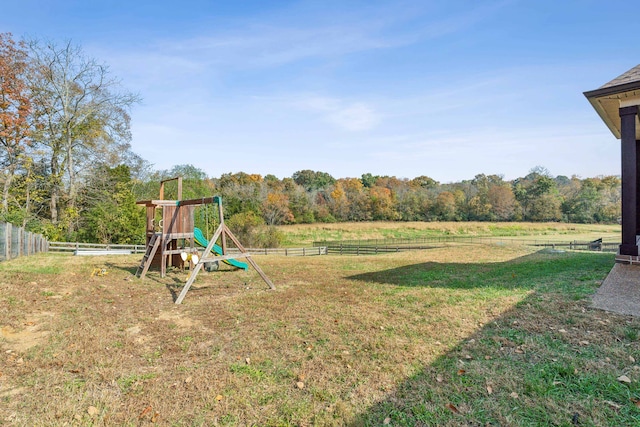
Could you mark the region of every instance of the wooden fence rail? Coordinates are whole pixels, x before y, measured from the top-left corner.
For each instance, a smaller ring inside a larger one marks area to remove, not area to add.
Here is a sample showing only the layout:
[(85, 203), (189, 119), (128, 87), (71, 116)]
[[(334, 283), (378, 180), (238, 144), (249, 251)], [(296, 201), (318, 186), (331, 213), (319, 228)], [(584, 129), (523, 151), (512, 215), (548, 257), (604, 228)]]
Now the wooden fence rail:
[[(93, 251), (97, 252), (102, 251), (131, 251), (131, 253), (145, 253), (146, 245), (116, 244), (102, 244), (90, 243), (68, 242), (50, 242), (49, 251), (62, 252), (79, 253), (85, 251)], [(270, 255), (293, 256), (327, 255), (327, 251), (326, 247), (310, 247), (308, 248), (246, 248), (251, 255)], [(229, 254), (240, 253), (236, 248), (228, 248)]]
[(411, 239), (381, 239), (361, 240), (327, 241), (314, 242), (314, 246), (326, 247), (327, 254), (354, 255), (364, 255), (437, 248), (445, 244), (477, 244), (520, 245), (542, 247), (557, 249), (580, 250), (611, 252), (617, 252), (619, 243), (615, 242), (604, 242), (600, 240), (587, 242), (583, 241), (560, 242), (531, 239), (507, 239), (496, 237), (439, 236), (441, 237), (431, 237)]
[(49, 242), (49, 250), (53, 252), (65, 252), (86, 251), (97, 250), (95, 251), (124, 250), (128, 250), (132, 253), (145, 253), (146, 246), (142, 244), (138, 245), (126, 244), (103, 244), (91, 243), (69, 242)]
[(29, 232), (23, 228), (15, 226), (9, 223), (0, 222), (0, 260), (10, 260), (22, 256), (26, 256), (41, 252), (47, 252), (49, 249), (49, 243), (43, 235)]

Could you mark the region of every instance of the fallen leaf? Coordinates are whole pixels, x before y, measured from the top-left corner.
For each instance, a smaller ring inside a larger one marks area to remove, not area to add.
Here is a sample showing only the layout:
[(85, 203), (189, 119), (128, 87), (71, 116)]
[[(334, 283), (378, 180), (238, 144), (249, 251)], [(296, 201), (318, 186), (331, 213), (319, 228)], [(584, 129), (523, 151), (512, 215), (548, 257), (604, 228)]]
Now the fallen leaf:
[(630, 378), (625, 375), (622, 375), (617, 378), (617, 379), (619, 382), (626, 383), (631, 383), (631, 382)]
[(184, 381), (185, 383), (189, 383), (192, 382), (192, 377), (191, 376), (187, 377)]
[(27, 326), (31, 326), (35, 325), (35, 322), (31, 321), (27, 322), (25, 322), (24, 325)]
[(99, 410), (94, 406), (89, 406), (87, 410), (87, 413), (91, 416), (95, 416), (99, 414)]
[(512, 392), (510, 395), (510, 397), (515, 398), (513, 399), (518, 399), (519, 397), (518, 393), (516, 392)]
[(305, 385), (304, 382), (300, 381), (299, 380), (296, 384), (296, 387), (299, 389), (303, 389)]
[(457, 407), (452, 404), (453, 403), (448, 403), (446, 406), (448, 409), (455, 413), (460, 413), (460, 412)]
[(589, 345), (589, 341), (583, 340), (584, 341), (580, 341), (579, 344), (585, 346)]
[(151, 420), (154, 424), (155, 423), (158, 421), (160, 414), (156, 412), (152, 417)]
[(297, 377), (297, 381), (303, 382), (305, 379), (306, 378), (304, 374), (299, 374)]
[(391, 421), (390, 417), (386, 417), (383, 422), (384, 425), (386, 425), (390, 424)]
[(629, 356), (629, 361), (633, 363), (635, 363), (635, 358), (633, 356)]
[(140, 419), (142, 418), (148, 413), (152, 410), (152, 406), (149, 405), (141, 412), (138, 418)]
[(443, 378), (442, 375), (438, 374), (436, 377), (436, 381), (439, 383), (442, 383), (443, 382)]
[(463, 369), (459, 369), (457, 373), (459, 375), (464, 375), (466, 372), (467, 371)]
[(472, 356), (467, 354), (467, 355), (464, 356), (466, 360), (471, 360), (472, 358)]
[(564, 329), (559, 329), (558, 332), (562, 333), (566, 333), (567, 331)]
[(488, 394), (491, 395), (493, 393), (493, 389), (491, 385), (487, 385), (486, 388)]
[(217, 395), (216, 397), (216, 401), (221, 401), (223, 398), (223, 396), (221, 395)]
[(246, 364), (249, 365), (250, 363), (250, 359), (248, 356), (245, 360)]

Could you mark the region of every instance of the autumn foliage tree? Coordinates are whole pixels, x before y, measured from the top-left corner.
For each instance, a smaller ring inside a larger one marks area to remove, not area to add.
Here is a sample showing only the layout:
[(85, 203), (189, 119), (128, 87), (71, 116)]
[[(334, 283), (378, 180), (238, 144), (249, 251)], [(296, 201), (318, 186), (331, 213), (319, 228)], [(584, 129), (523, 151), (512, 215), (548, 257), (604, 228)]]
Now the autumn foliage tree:
[(0, 162), (3, 182), (2, 215), (7, 217), (10, 191), (17, 171), (24, 160), (25, 153), (31, 141), (30, 136), (31, 130), (30, 125), (31, 103), (26, 76), (28, 65), (28, 59), (24, 44), (13, 40), (10, 33), (0, 33), (0, 150)]

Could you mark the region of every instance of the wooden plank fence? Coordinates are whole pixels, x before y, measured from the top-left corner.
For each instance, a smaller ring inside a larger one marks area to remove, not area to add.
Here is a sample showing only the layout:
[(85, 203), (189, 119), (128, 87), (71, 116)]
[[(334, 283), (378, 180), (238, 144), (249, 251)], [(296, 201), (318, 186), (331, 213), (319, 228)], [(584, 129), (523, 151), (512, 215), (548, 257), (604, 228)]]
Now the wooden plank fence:
[(26, 256), (41, 252), (47, 252), (49, 249), (49, 243), (43, 235), (26, 231), (24, 228), (15, 226), (10, 223), (0, 222), (0, 261), (13, 259), (22, 256)]

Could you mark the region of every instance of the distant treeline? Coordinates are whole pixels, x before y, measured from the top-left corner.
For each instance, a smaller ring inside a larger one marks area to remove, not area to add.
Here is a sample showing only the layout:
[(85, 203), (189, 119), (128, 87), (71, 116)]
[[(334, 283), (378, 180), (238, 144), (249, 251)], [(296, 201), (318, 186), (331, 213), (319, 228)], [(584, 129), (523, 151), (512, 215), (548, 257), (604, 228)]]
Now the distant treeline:
[[(522, 178), (506, 182), (501, 175), (477, 175), (473, 179), (443, 184), (425, 175), (410, 179), (364, 174), (358, 178), (336, 178), (325, 172), (301, 170), (284, 179), (240, 172), (213, 178), (192, 165), (181, 165), (165, 171), (154, 171), (147, 162), (131, 151), (130, 110), (141, 99), (120, 86), (119, 80), (111, 75), (107, 66), (85, 55), (80, 47), (67, 43), (62, 45), (34, 40), (15, 41), (10, 34), (0, 32), (0, 187), (2, 191), (0, 219), (45, 235), (51, 240), (81, 241), (105, 243), (141, 243), (144, 239), (144, 211), (135, 201), (158, 198), (160, 180), (177, 176), (184, 177), (183, 199), (222, 195), (228, 224), (247, 246), (277, 246), (279, 236), (273, 225), (303, 223), (351, 221), (560, 221), (585, 223), (617, 221), (620, 215), (620, 179), (615, 176), (586, 178), (554, 176), (539, 166)], [(200, 208), (195, 222), (210, 232), (214, 219), (214, 209)], [(177, 197), (170, 183), (165, 197)]]
[(289, 178), (280, 179), (272, 175), (264, 176), (244, 173), (224, 174), (218, 178), (208, 178), (204, 172), (190, 165), (181, 165), (170, 170), (152, 173), (146, 182), (139, 182), (133, 185), (135, 197), (141, 199), (157, 197), (160, 179), (176, 176), (184, 177), (183, 199), (213, 195), (222, 195), (226, 216), (239, 227), (247, 223), (273, 225), (301, 223), (360, 221), (551, 221), (582, 223), (616, 223), (620, 216), (620, 179), (616, 176), (586, 178), (559, 176), (554, 177), (544, 168), (536, 167), (523, 177), (509, 181), (498, 175), (477, 175), (473, 179), (443, 184), (427, 176), (421, 176), (411, 179), (365, 174), (358, 178), (335, 178), (326, 172), (303, 170), (296, 172)]

